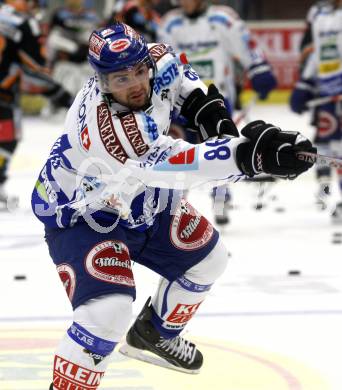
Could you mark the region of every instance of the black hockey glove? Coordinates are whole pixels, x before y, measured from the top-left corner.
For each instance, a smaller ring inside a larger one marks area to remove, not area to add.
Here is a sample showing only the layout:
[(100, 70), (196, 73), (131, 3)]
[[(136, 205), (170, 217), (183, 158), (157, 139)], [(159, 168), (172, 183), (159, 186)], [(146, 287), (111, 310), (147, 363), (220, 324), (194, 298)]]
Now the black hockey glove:
[(181, 114), (183, 116), (187, 119), (189, 128), (198, 131), (202, 142), (212, 137), (220, 136), (224, 134), (235, 137), (239, 136), (238, 130), (229, 115), (224, 103), (224, 99), (214, 84), (210, 84), (207, 95), (199, 88), (195, 89), (187, 98), (182, 105)]
[(310, 141), (298, 132), (282, 131), (277, 127), (259, 120), (250, 123), (241, 130), (241, 134), (250, 140), (248, 142), (242, 143), (237, 146), (236, 157), (239, 169), (245, 174), (250, 177), (260, 173), (267, 173), (279, 177), (293, 179), (310, 168), (314, 164), (309, 162), (298, 160), (296, 154), (301, 151), (315, 153), (318, 151), (312, 145)]
[(47, 96), (53, 105), (57, 108), (62, 108), (60, 107), (69, 108), (72, 104), (74, 99), (69, 92), (64, 89), (61, 85), (57, 84), (54, 87), (45, 93), (45, 96)]

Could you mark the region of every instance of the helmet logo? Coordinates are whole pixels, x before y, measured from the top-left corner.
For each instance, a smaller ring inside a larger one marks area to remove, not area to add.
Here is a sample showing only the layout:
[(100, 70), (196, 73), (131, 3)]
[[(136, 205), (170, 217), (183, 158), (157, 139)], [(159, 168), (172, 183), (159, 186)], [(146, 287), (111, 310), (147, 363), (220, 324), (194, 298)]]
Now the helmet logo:
[(96, 34), (94, 32), (91, 36), (89, 44), (89, 54), (99, 60), (100, 58), (101, 51), (103, 47), (106, 43), (107, 42), (100, 37)]
[(101, 36), (104, 38), (106, 38), (106, 37), (115, 33), (114, 30), (113, 30), (109, 28), (107, 29), (106, 29), (101, 32)]
[(124, 39), (120, 39), (116, 40), (109, 45), (109, 47), (110, 51), (115, 52), (121, 52), (127, 49), (131, 44), (130, 40), (125, 38)]

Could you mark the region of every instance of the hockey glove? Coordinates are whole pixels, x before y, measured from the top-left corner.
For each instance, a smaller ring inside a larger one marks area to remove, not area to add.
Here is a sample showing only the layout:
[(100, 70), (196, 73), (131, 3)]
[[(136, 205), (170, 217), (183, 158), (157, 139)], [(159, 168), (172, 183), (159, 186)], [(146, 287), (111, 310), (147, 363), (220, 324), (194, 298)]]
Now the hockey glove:
[(60, 107), (69, 108), (72, 104), (74, 99), (69, 92), (66, 91), (61, 85), (57, 84), (53, 87), (53, 88), (46, 92), (44, 95), (48, 97), (52, 104), (57, 108), (62, 108)]
[(187, 120), (187, 126), (190, 128), (198, 131), (202, 142), (209, 138), (219, 136), (225, 134), (235, 137), (239, 136), (238, 130), (229, 115), (222, 96), (214, 84), (211, 84), (208, 89), (207, 96), (200, 88), (194, 89), (184, 102), (182, 106), (181, 113)]
[(237, 146), (236, 156), (238, 168), (245, 174), (250, 177), (262, 173), (267, 173), (279, 177), (293, 179), (310, 168), (313, 164), (309, 162), (298, 160), (296, 154), (301, 151), (315, 153), (318, 151), (312, 145), (310, 141), (298, 132), (281, 131), (279, 128), (259, 120), (250, 123), (242, 129), (241, 134), (247, 138), (248, 142), (242, 143)]
[(290, 106), (292, 111), (299, 114), (307, 110), (306, 103), (315, 97), (314, 88), (314, 84), (312, 80), (306, 79), (308, 80), (301, 80), (297, 82), (293, 91), (290, 98)]
[(251, 82), (253, 88), (257, 93), (260, 99), (262, 100), (266, 99), (268, 95), (272, 90), (276, 88), (277, 84), (276, 78), (272, 72), (270, 65), (265, 62), (257, 65), (251, 66), (248, 72), (248, 76)]

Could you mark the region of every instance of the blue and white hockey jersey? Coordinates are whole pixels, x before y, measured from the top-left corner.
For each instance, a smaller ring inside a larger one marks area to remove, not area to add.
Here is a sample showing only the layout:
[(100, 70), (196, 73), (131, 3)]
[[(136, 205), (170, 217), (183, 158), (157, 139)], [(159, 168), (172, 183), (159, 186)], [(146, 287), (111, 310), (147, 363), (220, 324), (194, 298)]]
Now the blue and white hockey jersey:
[(306, 62), (301, 75), (303, 79), (313, 79), (316, 85), (318, 95), (323, 96), (330, 96), (337, 95), (342, 93), (342, 9), (324, 8), (312, 17), (311, 23), (313, 46), (313, 50)]
[[(191, 64), (206, 85), (213, 83), (217, 86), (222, 94), (232, 102), (235, 102), (235, 71), (234, 60), (238, 61), (244, 70), (248, 71), (257, 65), (263, 64), (262, 68), (258, 68), (257, 72), (270, 70), (264, 55), (253, 38), (245, 24), (231, 7), (210, 5), (204, 13), (195, 18), (190, 18), (186, 16), (181, 8), (174, 9), (164, 15), (158, 32), (160, 41), (169, 43), (176, 51), (185, 52)], [(255, 69), (247, 77), (253, 77)]]
[(181, 140), (175, 140), (167, 136), (172, 112), (180, 109), (183, 102), (193, 89), (200, 87), (207, 93), (205, 85), (200, 81), (195, 71), (188, 65), (183, 65), (165, 44), (150, 44), (149, 49), (157, 64), (157, 70), (153, 82), (153, 89), (150, 107), (144, 111), (133, 111), (116, 103), (111, 103), (99, 90), (94, 78), (89, 79), (77, 96), (66, 117), (64, 132), (56, 141), (36, 183), (32, 196), (32, 206), (35, 214), (46, 225), (53, 228), (65, 228), (80, 222), (107, 224), (112, 226), (114, 221), (130, 228), (144, 230), (152, 224), (154, 216), (165, 208), (161, 203), (161, 194), (173, 190), (182, 190), (211, 181), (221, 180), (236, 181), (243, 177), (235, 162), (235, 147), (244, 140), (240, 138), (218, 140), (197, 145), (193, 145)]

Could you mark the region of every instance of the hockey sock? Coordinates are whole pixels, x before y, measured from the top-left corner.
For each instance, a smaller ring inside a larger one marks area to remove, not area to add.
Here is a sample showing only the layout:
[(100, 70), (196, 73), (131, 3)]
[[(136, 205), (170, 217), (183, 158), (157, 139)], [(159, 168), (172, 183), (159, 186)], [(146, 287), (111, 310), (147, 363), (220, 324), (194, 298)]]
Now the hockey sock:
[(84, 390), (97, 390), (101, 380), (110, 361), (110, 355), (128, 328), (132, 315), (132, 297), (120, 294), (112, 294), (90, 300), (76, 309), (74, 313), (74, 321), (59, 345), (54, 360), (53, 383), (53, 390), (60, 390), (75, 389)]
[(171, 338), (177, 336), (183, 329), (196, 312), (200, 305), (206, 297), (212, 285), (218, 277), (222, 274), (226, 267), (228, 256), (227, 251), (220, 240), (213, 250), (201, 261), (190, 269), (182, 276), (173, 281), (169, 281), (165, 278), (161, 278), (157, 292), (152, 301), (153, 312), (152, 321), (155, 327), (164, 338)]
[(62, 390), (70, 388), (78, 388), (84, 390), (97, 390), (109, 360), (107, 357), (114, 349), (116, 343), (101, 339), (92, 334), (87, 331), (77, 323), (73, 323), (73, 325), (69, 328), (68, 333), (63, 339), (55, 356), (54, 362), (53, 381), (53, 386), (55, 390)]

